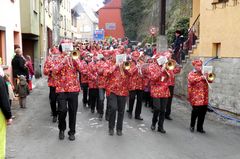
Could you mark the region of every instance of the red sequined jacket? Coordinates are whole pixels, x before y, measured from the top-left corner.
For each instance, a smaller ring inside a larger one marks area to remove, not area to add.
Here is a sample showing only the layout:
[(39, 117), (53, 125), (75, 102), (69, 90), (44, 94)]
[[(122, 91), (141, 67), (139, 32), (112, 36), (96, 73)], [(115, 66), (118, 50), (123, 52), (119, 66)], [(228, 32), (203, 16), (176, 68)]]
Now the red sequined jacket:
[(208, 105), (208, 85), (205, 79), (202, 75), (202, 73), (194, 72), (196, 71), (191, 71), (188, 75), (188, 99), (191, 105), (194, 106), (201, 106)]
[(115, 62), (111, 61), (108, 62), (108, 66), (104, 71), (104, 77), (105, 75), (108, 79), (108, 83), (107, 88), (108, 93), (114, 93), (115, 95), (122, 96), (128, 96), (129, 92), (128, 90), (129, 78), (129, 72), (126, 70), (120, 71), (120, 68), (117, 66), (115, 66)]
[(104, 75), (103, 76), (104, 71), (108, 66), (105, 61), (101, 60), (99, 61), (98, 61), (96, 65), (97, 69), (98, 79), (98, 88), (104, 88), (106, 87), (107, 79)]
[(88, 65), (88, 83), (89, 89), (99, 88), (98, 87), (98, 82), (97, 84), (98, 80), (97, 82), (98, 77), (97, 70), (97, 64), (94, 62), (90, 62)]
[(129, 73), (130, 71), (129, 85), (129, 89), (130, 91), (135, 90), (144, 90), (144, 80), (143, 75), (140, 75), (136, 64), (134, 63), (136, 62), (131, 62), (131, 67)]
[(57, 59), (57, 63), (53, 68), (53, 73), (58, 75), (59, 78), (56, 83), (56, 93), (67, 92), (80, 92), (80, 84), (78, 76), (78, 71), (81, 73), (86, 73), (87, 71), (79, 60), (71, 60), (69, 57), (68, 60), (64, 60), (65, 56), (63, 55), (62, 55)]
[(177, 67), (176, 66), (174, 70), (168, 70), (168, 72), (170, 75), (170, 77), (168, 79), (168, 85), (170, 86), (174, 86), (175, 84), (175, 75), (181, 72), (181, 68)]
[(162, 67), (160, 66), (156, 63), (151, 63), (149, 67), (149, 73), (150, 85), (150, 89), (151, 97), (156, 98), (166, 98), (170, 97), (170, 92), (168, 86), (168, 77), (169, 77), (166, 71), (162, 71)]

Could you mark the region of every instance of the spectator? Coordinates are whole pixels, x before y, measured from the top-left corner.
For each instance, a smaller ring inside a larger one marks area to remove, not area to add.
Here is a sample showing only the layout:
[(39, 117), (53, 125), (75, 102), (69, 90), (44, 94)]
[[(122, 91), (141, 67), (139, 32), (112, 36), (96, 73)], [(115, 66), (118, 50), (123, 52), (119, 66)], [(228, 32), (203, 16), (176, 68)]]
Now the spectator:
[(174, 60), (176, 60), (177, 63), (180, 64), (181, 56), (180, 54), (182, 49), (183, 41), (183, 37), (181, 35), (181, 31), (179, 30), (178, 29), (175, 33), (175, 40), (173, 46), (173, 52), (174, 52), (173, 56)]
[(9, 125), (12, 123), (12, 119), (11, 118), (12, 116), (10, 106), (8, 99), (8, 97), (7, 93), (6, 88), (3, 77), (4, 76), (0, 75), (0, 108), (0, 158), (5, 158), (5, 154), (6, 138), (6, 124)]
[(13, 80), (14, 88), (16, 88), (17, 82), (17, 80), (18, 76), (23, 75), (27, 77), (28, 77), (28, 70), (25, 64), (26, 64), (25, 58), (24, 58), (22, 54), (22, 50), (19, 48), (18, 47), (15, 51), (16, 54), (12, 60), (12, 64), (13, 78), (14, 82)]
[(29, 76), (28, 82), (29, 90), (32, 90), (32, 79), (34, 75), (34, 73), (33, 64), (30, 56), (28, 55), (27, 54), (26, 63), (26, 67), (28, 68)]
[(29, 90), (28, 85), (26, 79), (26, 77), (22, 75), (20, 76), (19, 77), (19, 83), (17, 85), (16, 89), (16, 93), (19, 94), (19, 104), (21, 108), (26, 108), (26, 99), (29, 94)]

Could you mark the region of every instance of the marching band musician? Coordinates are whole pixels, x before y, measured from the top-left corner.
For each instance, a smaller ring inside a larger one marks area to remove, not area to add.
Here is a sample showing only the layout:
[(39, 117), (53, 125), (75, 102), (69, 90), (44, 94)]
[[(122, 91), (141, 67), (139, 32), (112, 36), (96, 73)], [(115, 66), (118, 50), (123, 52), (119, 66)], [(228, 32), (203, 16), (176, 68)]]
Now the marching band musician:
[(101, 55), (105, 56), (104, 57), (100, 57), (99, 55), (99, 59), (97, 63), (96, 63), (98, 78), (98, 87), (99, 91), (98, 106), (99, 119), (102, 120), (102, 119), (104, 112), (104, 107), (105, 91), (106, 83), (107, 79), (106, 78), (103, 74), (104, 73), (104, 69), (108, 68), (107, 67), (106, 60), (105, 58), (107, 58), (108, 54), (104, 51)]
[(67, 53), (62, 50), (62, 46), (64, 42), (62, 43), (61, 43), (59, 47), (59, 51), (61, 52), (61, 56), (57, 59), (57, 62), (52, 71), (53, 73), (58, 75), (59, 78), (56, 84), (56, 89), (58, 104), (58, 117), (59, 125), (58, 123), (59, 133), (59, 139), (62, 140), (65, 138), (64, 132), (66, 129), (66, 121), (67, 111), (69, 114), (69, 129), (68, 133), (70, 142), (71, 141), (75, 140), (75, 134), (76, 118), (78, 106), (78, 95), (80, 91), (80, 83), (78, 79), (78, 72), (83, 73), (87, 71), (82, 64), (81, 64), (79, 59), (75, 60), (68, 56)]
[(116, 55), (121, 54), (117, 51), (115, 51), (111, 61), (108, 65), (108, 68), (104, 70), (104, 74), (108, 79), (108, 86), (109, 84), (108, 91), (110, 92), (109, 101), (110, 110), (109, 119), (109, 135), (114, 135), (114, 131), (116, 116), (116, 112), (118, 112), (117, 120), (117, 124), (116, 128), (118, 136), (122, 136), (122, 130), (124, 114), (126, 99), (128, 95), (128, 88), (129, 74), (128, 70), (124, 69), (123, 66), (123, 62), (119, 63), (121, 64), (116, 64)]
[(207, 80), (207, 78), (203, 76), (208, 76), (202, 74), (202, 66), (203, 62), (199, 59), (196, 60), (192, 61), (192, 64), (194, 68), (194, 70), (189, 73), (188, 76), (188, 95), (189, 101), (192, 106), (192, 110), (190, 127), (190, 131), (193, 132), (194, 132), (195, 125), (196, 119), (198, 119), (197, 124), (197, 131), (201, 133), (205, 133), (204, 129), (203, 128), (204, 121), (207, 110), (208, 102), (208, 82), (210, 83), (211, 81)]
[(170, 96), (170, 92), (168, 86), (168, 80), (169, 76), (167, 71), (166, 68), (166, 64), (158, 63), (157, 60), (160, 56), (163, 56), (159, 53), (155, 55), (155, 60), (154, 62), (150, 64), (149, 68), (150, 88), (151, 97), (153, 98), (153, 115), (151, 129), (154, 130), (155, 130), (157, 122), (158, 122), (158, 131), (162, 133), (166, 133), (163, 126), (164, 122), (166, 106), (167, 105), (167, 101)]
[(139, 115), (141, 115), (142, 107), (142, 102), (144, 90), (144, 84), (143, 75), (139, 72), (141, 68), (140, 68), (141, 66), (140, 65), (144, 62), (139, 60), (140, 56), (140, 54), (138, 51), (134, 51), (131, 56), (132, 59), (130, 71), (131, 73), (129, 80), (129, 106), (128, 115), (131, 120), (132, 116), (132, 113), (134, 105), (135, 100), (135, 96), (137, 96), (137, 102), (135, 112), (135, 119), (139, 120), (143, 120), (143, 118)]
[(48, 86), (50, 90), (49, 94), (51, 110), (53, 118), (52, 120), (54, 123), (57, 122), (57, 102), (56, 87), (57, 75), (54, 75), (52, 72), (52, 70), (56, 62), (56, 56), (59, 56), (59, 51), (55, 46), (51, 49), (50, 54), (45, 62), (44, 67), (44, 75), (48, 76)]
[(95, 56), (93, 56), (91, 61), (88, 66), (88, 76), (89, 92), (89, 102), (91, 109), (91, 113), (94, 113), (96, 108), (97, 110), (99, 92), (98, 87), (98, 82), (97, 84), (98, 79), (97, 68), (96, 62), (97, 64), (97, 57)]
[[(87, 71), (86, 73), (82, 72), (84, 73), (80, 73), (80, 84), (81, 88), (83, 91), (83, 97), (82, 99), (83, 107), (87, 107), (89, 105), (88, 96), (88, 75)], [(91, 59), (84, 50), (83, 52), (82, 50), (81, 55), (81, 62), (85, 69), (88, 69), (88, 64), (91, 60)]]
[[(170, 97), (168, 98), (167, 107), (166, 105), (165, 119), (170, 120), (172, 120), (171, 116), (170, 118), (171, 110), (172, 101), (174, 93), (175, 78), (176, 74), (180, 73), (181, 69), (179, 66), (177, 66), (172, 70), (168, 70), (169, 75), (170, 75), (168, 79), (168, 85), (170, 93)], [(164, 53), (164, 55), (169, 59), (167, 60), (171, 60), (175, 62), (175, 63), (177, 62), (171, 59), (172, 58), (172, 54), (171, 53), (167, 51), (167, 52)]]

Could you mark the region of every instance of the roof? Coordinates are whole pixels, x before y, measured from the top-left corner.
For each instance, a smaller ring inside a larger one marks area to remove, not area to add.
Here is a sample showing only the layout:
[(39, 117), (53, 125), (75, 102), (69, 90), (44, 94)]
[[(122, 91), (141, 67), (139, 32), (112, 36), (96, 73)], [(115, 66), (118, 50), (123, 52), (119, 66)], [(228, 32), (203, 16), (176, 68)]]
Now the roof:
[(76, 15), (81, 15), (81, 13), (86, 13), (88, 17), (89, 17), (92, 22), (97, 23), (98, 23), (98, 19), (92, 9), (91, 9), (85, 5), (82, 5), (80, 1), (79, 3), (76, 4), (72, 9)]
[(101, 9), (109, 9), (118, 8), (122, 8), (122, 0), (111, 0), (111, 1), (107, 3), (104, 7), (100, 8)]

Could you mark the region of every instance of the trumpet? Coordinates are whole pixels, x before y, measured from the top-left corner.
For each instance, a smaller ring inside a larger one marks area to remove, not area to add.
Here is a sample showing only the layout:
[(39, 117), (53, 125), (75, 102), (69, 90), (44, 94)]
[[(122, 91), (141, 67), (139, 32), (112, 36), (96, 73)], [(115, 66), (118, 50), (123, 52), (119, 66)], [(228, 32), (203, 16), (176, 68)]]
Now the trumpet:
[(172, 60), (169, 60), (166, 64), (167, 71), (168, 70), (174, 70), (176, 66), (176, 61)]
[(207, 80), (211, 82), (215, 80), (216, 76), (216, 74), (214, 73), (209, 73), (207, 77)]
[(123, 64), (123, 69), (128, 70), (130, 69), (131, 65), (132, 64), (128, 61), (125, 61)]
[(71, 56), (73, 60), (79, 59), (80, 57), (80, 52), (77, 50), (72, 51), (70, 53), (70, 58)]

